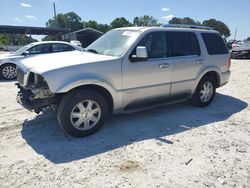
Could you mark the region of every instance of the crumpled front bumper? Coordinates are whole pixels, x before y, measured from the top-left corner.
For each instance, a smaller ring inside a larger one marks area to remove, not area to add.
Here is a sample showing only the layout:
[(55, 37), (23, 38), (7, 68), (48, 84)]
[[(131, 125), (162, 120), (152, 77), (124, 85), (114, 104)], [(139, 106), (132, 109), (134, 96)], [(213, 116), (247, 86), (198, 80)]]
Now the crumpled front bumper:
[(33, 109), (33, 105), (31, 105), (29, 100), (25, 100), (20, 93), (18, 95), (17, 93), (16, 99), (17, 103), (19, 103), (21, 105), (26, 109), (30, 111), (34, 110)]
[(43, 110), (42, 109), (47, 107), (55, 103), (55, 101), (54, 97), (49, 98), (45, 98), (37, 99), (35, 98), (35, 94), (30, 89), (22, 87), (19, 83), (16, 83), (17, 87), (20, 89), (17, 95), (16, 99), (17, 103), (18, 103), (24, 107), (26, 109), (30, 111), (34, 111), (35, 113), (39, 113)]

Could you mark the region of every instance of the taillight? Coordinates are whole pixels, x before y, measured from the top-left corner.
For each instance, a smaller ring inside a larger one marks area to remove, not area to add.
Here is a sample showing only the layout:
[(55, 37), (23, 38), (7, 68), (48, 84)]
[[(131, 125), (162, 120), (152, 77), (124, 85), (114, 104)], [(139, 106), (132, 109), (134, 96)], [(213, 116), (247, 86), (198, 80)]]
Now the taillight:
[(231, 65), (231, 58), (229, 58), (227, 64), (227, 68), (230, 69)]

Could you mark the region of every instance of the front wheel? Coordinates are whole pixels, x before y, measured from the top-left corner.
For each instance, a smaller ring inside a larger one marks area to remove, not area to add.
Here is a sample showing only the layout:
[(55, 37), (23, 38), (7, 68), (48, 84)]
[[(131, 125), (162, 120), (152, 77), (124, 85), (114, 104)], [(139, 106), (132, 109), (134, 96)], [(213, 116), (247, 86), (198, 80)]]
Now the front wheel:
[(1, 66), (0, 69), (0, 77), (5, 80), (11, 80), (16, 79), (17, 74), (16, 73), (16, 65), (12, 64), (5, 64)]
[(60, 123), (63, 129), (73, 137), (84, 137), (94, 133), (95, 132), (100, 129), (103, 124), (104, 124), (106, 119), (108, 115), (108, 106), (106, 101), (104, 97), (98, 93), (92, 90), (81, 89), (72, 92), (63, 98), (61, 102), (58, 107), (57, 116)]
[(204, 76), (200, 81), (191, 99), (192, 104), (196, 106), (203, 107), (208, 106), (212, 101), (214, 97), (216, 90), (216, 86), (214, 78), (210, 76)]

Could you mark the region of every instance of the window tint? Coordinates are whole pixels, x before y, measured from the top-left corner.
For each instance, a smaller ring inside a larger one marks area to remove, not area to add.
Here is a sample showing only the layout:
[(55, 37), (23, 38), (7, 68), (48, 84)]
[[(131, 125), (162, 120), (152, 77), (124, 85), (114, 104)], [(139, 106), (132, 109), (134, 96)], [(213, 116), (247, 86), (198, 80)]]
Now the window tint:
[(39, 45), (32, 47), (33, 48), (29, 49), (29, 53), (32, 54), (37, 54), (50, 53), (51, 51), (51, 46), (48, 44), (41, 44), (43, 45)]
[(73, 51), (74, 49), (74, 48), (70, 46), (65, 44), (61, 44), (57, 43), (58, 44), (52, 44), (52, 51), (55, 52), (60, 52), (69, 51)]
[(184, 56), (193, 55), (200, 55), (200, 48), (198, 40), (195, 34), (190, 32), (169, 32), (167, 33), (169, 40), (169, 56), (172, 57)]
[[(143, 38), (137, 46), (144, 46), (147, 48), (148, 54), (148, 58), (151, 59), (158, 58), (162, 58), (167, 57), (167, 42), (166, 33), (164, 32), (155, 32), (147, 35)], [(134, 55), (135, 53), (135, 49), (133, 53)]]
[(202, 37), (204, 41), (209, 55), (213, 55), (226, 54), (228, 53), (228, 50), (222, 38), (219, 34), (213, 33), (202, 33)]

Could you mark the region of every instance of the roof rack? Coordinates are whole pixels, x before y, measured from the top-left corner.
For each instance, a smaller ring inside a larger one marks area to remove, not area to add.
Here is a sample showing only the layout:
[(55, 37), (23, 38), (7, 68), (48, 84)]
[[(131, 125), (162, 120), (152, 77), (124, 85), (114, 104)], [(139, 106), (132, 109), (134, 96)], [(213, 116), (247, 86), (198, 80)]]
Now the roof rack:
[(183, 24), (165, 24), (160, 27), (165, 27), (180, 28), (186, 28), (197, 29), (212, 30), (214, 30), (210, 27), (204, 26), (193, 25)]

